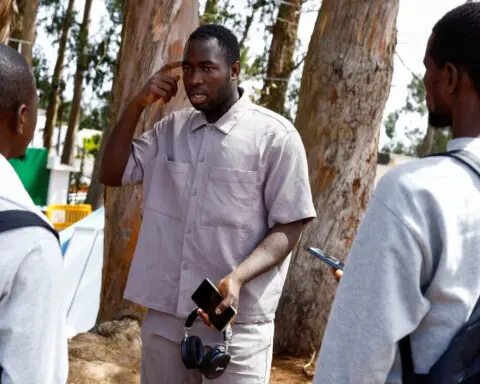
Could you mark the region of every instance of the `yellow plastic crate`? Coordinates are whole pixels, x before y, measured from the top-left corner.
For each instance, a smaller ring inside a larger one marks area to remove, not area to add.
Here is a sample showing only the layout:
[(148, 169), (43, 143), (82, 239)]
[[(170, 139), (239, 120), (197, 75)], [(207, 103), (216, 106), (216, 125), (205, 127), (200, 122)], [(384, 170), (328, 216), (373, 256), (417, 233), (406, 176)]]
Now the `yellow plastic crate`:
[(79, 221), (87, 216), (92, 212), (92, 208), (90, 204), (81, 204), (77, 205), (51, 205), (47, 207), (46, 214), (49, 219), (52, 223), (56, 230), (60, 231), (66, 228)]

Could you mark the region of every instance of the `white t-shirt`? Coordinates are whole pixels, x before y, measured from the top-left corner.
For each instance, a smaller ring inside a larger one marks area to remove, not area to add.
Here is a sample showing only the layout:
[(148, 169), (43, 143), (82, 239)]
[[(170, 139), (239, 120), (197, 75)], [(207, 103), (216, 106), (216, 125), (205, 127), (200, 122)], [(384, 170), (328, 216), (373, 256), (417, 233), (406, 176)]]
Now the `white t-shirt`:
[[(64, 292), (61, 250), (55, 237), (45, 228), (30, 227), (0, 233), (0, 365), (3, 370), (0, 382), (4, 384), (49, 384), (66, 383), (68, 374), (68, 349), (66, 327), (66, 313), (64, 305)], [(43, 214), (37, 209), (8, 161), (0, 154), (0, 211), (15, 209), (33, 211), (43, 218)]]
[[(454, 335), (470, 316), (480, 295), (480, 177), (468, 167), (450, 157), (429, 157), (395, 167), (380, 180), (359, 229), (346, 264), (345, 273), (339, 285), (316, 367), (314, 384), (366, 384), (401, 383), (401, 368), (397, 342), (410, 333), (414, 366), (417, 373), (427, 373), (446, 349)], [(480, 158), (480, 139), (462, 139), (451, 140), (447, 150), (465, 149)]]

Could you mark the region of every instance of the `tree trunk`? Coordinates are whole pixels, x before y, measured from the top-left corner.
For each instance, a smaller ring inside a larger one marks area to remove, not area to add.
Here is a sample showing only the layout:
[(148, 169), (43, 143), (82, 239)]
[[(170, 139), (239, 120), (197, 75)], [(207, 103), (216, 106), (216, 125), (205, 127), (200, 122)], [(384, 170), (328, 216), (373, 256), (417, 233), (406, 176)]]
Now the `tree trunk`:
[(22, 33), (23, 23), (22, 21), (23, 17), (23, 13), (25, 6), (25, 0), (11, 0), (11, 21), (9, 29), (10, 29), (9, 38), (8, 45), (18, 51), (20, 46), (20, 41), (23, 37), (23, 31)]
[(10, 36), (10, 29), (12, 21), (13, 15), (13, 0), (2, 0), (0, 3), (0, 43), (7, 44), (8, 37)]
[[(57, 138), (56, 151), (57, 157), (60, 153), (61, 141), (62, 136), (62, 132), (63, 116), (65, 108), (65, 104), (63, 100), (63, 98), (60, 94), (60, 98), (59, 103), (60, 105), (58, 109), (58, 127)], [(52, 133), (53, 135), (53, 131), (52, 129)]]
[(99, 154), (98, 152), (95, 156), (95, 160), (94, 167), (92, 174), (91, 184), (89, 185), (87, 194), (86, 203), (91, 205), (93, 210), (97, 209), (103, 205), (104, 195), (104, 186), (100, 183), (99, 179), (100, 163), (100, 157), (104, 147), (105, 140), (102, 138)]
[(52, 79), (52, 85), (50, 95), (49, 105), (47, 109), (46, 118), (46, 122), (43, 136), (44, 148), (49, 150), (51, 147), (53, 131), (56, 124), (61, 89), (61, 84), (63, 73), (63, 69), (69, 29), (73, 16), (74, 0), (69, 0), (67, 10), (62, 22), (61, 34), (58, 51), (57, 59)]
[(420, 147), (419, 157), (424, 157), (432, 153), (433, 143), (434, 145), (435, 133), (435, 128), (428, 124), (427, 131), (423, 140), (421, 148)]
[(330, 267), (303, 251), (305, 246), (315, 246), (340, 259), (345, 260), (368, 202), (374, 182), (379, 134), (383, 110), (389, 94), (393, 68), (393, 56), (396, 44), (396, 22), (399, 5), (399, 0), (323, 0), (307, 54), (300, 91), (296, 125), (303, 139), (307, 153), (313, 197), (319, 217), (307, 226), (298, 245), (293, 254), (291, 265), (276, 317), (275, 351), (303, 355), (317, 351), (321, 342), (337, 284), (331, 274)]
[(28, 0), (25, 4), (23, 15), (22, 26), (22, 33), (24, 42), (21, 46), (21, 52), (29, 64), (32, 65), (33, 55), (33, 46), (35, 41), (36, 35), (36, 23), (39, 1), (40, 0)]
[(290, 77), (294, 69), (294, 56), (297, 37), (298, 25), (301, 13), (301, 6), (304, 0), (291, 0), (291, 3), (282, 3), (279, 9), (276, 23), (274, 27), (268, 62), (267, 77), (264, 84), (260, 101), (261, 105), (278, 113), (283, 115), (285, 111), (285, 104)]
[(90, 19), (90, 13), (93, 1), (94, 0), (86, 0), (85, 4), (83, 20), (80, 29), (78, 44), (77, 70), (76, 71), (74, 83), (74, 93), (72, 101), (69, 122), (63, 151), (61, 161), (64, 164), (71, 164), (72, 160), (76, 132), (80, 116), (84, 74), (88, 66), (88, 38)]
[[(115, 125), (133, 95), (141, 89), (148, 79), (166, 63), (182, 59), (184, 46), (190, 34), (199, 25), (197, 0), (129, 0), (123, 29), (117, 78), (114, 84), (111, 114), (111, 128)], [(136, 314), (141, 319), (143, 316), (143, 308), (123, 299), (123, 294), (141, 223), (142, 191), (141, 185), (136, 187), (106, 188), (105, 195), (105, 237), (103, 279), (100, 309), (97, 322), (109, 320), (120, 313)], [(163, 110), (160, 103), (154, 104), (145, 111), (137, 128), (137, 136), (152, 128), (154, 123), (165, 114), (174, 110), (190, 106), (181, 81), (177, 95)], [(108, 132), (104, 132), (102, 149), (107, 138)]]

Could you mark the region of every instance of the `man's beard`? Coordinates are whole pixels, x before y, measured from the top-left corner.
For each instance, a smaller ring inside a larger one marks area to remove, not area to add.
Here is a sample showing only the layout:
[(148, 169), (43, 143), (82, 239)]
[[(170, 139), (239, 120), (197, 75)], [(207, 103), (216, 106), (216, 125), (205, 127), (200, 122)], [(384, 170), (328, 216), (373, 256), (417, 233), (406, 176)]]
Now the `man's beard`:
[(198, 110), (205, 113), (212, 112), (220, 108), (227, 102), (232, 91), (230, 79), (227, 77), (225, 81), (217, 90), (215, 95), (207, 105), (194, 108)]
[(451, 117), (453, 116), (440, 113), (433, 112), (429, 112), (428, 119), (428, 121), (429, 125), (437, 129), (441, 129), (449, 127), (451, 127), (453, 122)]

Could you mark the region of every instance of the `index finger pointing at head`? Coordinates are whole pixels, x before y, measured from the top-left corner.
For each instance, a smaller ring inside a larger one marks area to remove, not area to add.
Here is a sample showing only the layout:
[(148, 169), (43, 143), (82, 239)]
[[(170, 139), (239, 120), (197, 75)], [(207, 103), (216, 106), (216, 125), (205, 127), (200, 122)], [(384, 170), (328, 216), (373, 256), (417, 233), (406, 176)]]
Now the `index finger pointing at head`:
[(164, 73), (165, 73), (171, 70), (178, 68), (182, 66), (182, 62), (180, 61), (175, 61), (177, 62), (172, 62), (165, 65), (161, 68), (159, 72)]

